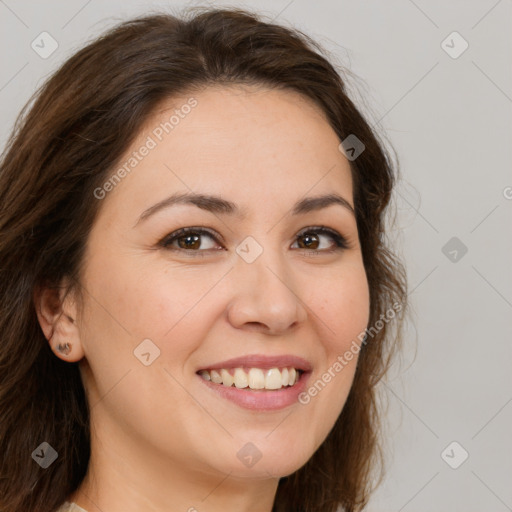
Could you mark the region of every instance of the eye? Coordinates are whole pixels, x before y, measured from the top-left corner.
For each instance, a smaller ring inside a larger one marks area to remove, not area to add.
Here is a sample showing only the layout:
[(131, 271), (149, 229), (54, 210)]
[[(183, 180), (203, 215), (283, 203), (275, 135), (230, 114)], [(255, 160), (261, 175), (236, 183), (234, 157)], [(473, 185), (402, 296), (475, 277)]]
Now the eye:
[[(189, 228), (182, 228), (172, 233), (161, 241), (160, 245), (167, 249), (174, 250), (183, 250), (191, 253), (196, 252), (203, 252), (197, 250), (202, 245), (201, 241), (201, 237), (207, 237), (215, 241), (217, 240), (216, 235), (205, 228), (196, 227), (191, 227)], [(175, 242), (178, 242), (178, 247), (171, 245)], [(211, 247), (203, 248), (203, 250), (213, 249)]]
[[(218, 242), (218, 236), (212, 231), (208, 229), (200, 227), (189, 227), (177, 230), (164, 238), (159, 245), (169, 250), (184, 251), (188, 254), (193, 256), (200, 255), (207, 250), (218, 250), (214, 246), (204, 247), (202, 241), (202, 237), (206, 237), (215, 242)], [(304, 249), (316, 252), (330, 253), (335, 251), (349, 248), (349, 245), (344, 237), (336, 231), (324, 226), (317, 226), (303, 229), (297, 236), (299, 243), (299, 249)], [(321, 243), (322, 237), (327, 237), (331, 239), (331, 248), (321, 248)]]
[[(297, 236), (299, 240), (302, 239), (303, 241), (299, 248), (303, 249), (307, 249), (329, 253), (336, 251), (336, 250), (347, 249), (349, 246), (346, 239), (340, 234), (338, 232), (324, 226), (308, 227), (301, 231)], [(321, 245), (321, 238), (326, 236), (332, 239), (335, 245), (334, 248), (328, 249), (323, 249), (318, 246)]]

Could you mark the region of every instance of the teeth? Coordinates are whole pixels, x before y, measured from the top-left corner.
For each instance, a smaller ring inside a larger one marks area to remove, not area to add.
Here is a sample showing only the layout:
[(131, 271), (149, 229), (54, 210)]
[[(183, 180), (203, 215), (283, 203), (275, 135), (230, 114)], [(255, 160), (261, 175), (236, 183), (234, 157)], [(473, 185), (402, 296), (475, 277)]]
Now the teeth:
[(248, 386), (248, 377), (246, 373), (240, 368), (236, 368), (234, 374), (234, 383), (237, 388), (244, 388)]
[(256, 390), (266, 389), (271, 390), (275, 390), (294, 385), (300, 378), (301, 372), (293, 368), (274, 368), (266, 370), (258, 368), (250, 368), (247, 372), (242, 368), (236, 368), (232, 376), (228, 369), (214, 370), (202, 370), (199, 375), (204, 379), (211, 382), (229, 387), (234, 386), (239, 389), (248, 388)]
[(211, 381), (218, 384), (222, 384), (223, 380), (222, 375), (221, 377), (220, 373), (215, 370), (211, 370), (210, 373)]
[(201, 378), (202, 376), (205, 380), (210, 381), (210, 373), (207, 371), (204, 370), (200, 372)]
[(267, 374), (265, 380), (265, 389), (280, 389), (282, 386), (282, 378), (281, 373), (278, 368), (274, 368), (267, 371)]
[(249, 372), (249, 380), (248, 384), (251, 389), (265, 389), (265, 376), (263, 370), (256, 368), (251, 368)]
[(222, 384), (225, 386), (232, 386), (234, 382), (234, 377), (229, 374), (228, 370), (223, 369), (221, 370)]

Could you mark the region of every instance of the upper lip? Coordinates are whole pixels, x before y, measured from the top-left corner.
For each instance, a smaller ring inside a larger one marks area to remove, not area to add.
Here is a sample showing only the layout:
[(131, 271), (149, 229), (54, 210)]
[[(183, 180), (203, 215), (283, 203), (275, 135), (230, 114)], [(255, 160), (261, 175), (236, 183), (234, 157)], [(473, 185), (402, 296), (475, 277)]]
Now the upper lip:
[(203, 367), (198, 370), (227, 369), (243, 367), (267, 369), (276, 368), (293, 368), (307, 372), (312, 370), (312, 365), (306, 360), (298, 356), (292, 355), (269, 356), (260, 354), (254, 354), (252, 355), (247, 355), (218, 362)]

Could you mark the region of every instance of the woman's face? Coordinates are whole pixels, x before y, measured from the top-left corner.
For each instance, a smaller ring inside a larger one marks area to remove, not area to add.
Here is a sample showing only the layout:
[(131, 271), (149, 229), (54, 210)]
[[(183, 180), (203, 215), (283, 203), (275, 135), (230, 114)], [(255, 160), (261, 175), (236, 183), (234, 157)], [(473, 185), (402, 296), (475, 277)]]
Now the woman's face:
[[(79, 320), (79, 346), (84, 354), (81, 369), (91, 408), (91, 424), (104, 445), (134, 461), (150, 460), (200, 474), (265, 478), (290, 474), (303, 465), (325, 439), (344, 406), (354, 375), (358, 354), (341, 366), (335, 365), (367, 326), (369, 315), (369, 293), (353, 208), (353, 192), (349, 163), (338, 148), (339, 140), (319, 109), (295, 92), (252, 87), (211, 88), (167, 101), (149, 121), (112, 174), (118, 176), (88, 200), (102, 202), (88, 242), (83, 274), (84, 308)], [(281, 387), (291, 368), (304, 370), (296, 384)], [(311, 202), (311, 198), (337, 194), (341, 202)], [(236, 380), (233, 388), (217, 382), (220, 378)], [(307, 391), (318, 380), (316, 396)], [(336, 236), (346, 239), (346, 247), (340, 247)], [(178, 233), (181, 228), (192, 228), (189, 233)], [(334, 236), (317, 228), (324, 225)]]

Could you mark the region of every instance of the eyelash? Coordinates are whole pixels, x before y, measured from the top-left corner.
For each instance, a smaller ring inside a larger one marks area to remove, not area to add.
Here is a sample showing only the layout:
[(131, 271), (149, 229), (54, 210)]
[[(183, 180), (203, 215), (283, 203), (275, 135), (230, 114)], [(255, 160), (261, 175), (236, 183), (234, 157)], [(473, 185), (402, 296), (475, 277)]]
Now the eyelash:
[[(206, 235), (212, 238), (218, 244), (218, 239), (214, 231), (201, 227), (189, 227), (187, 228), (181, 228), (168, 235), (161, 240), (159, 245), (168, 250), (184, 252), (192, 256), (202, 256), (205, 251), (213, 249), (201, 250), (186, 249), (170, 247), (170, 244), (182, 237), (192, 234), (199, 235)], [(330, 236), (335, 243), (335, 247), (331, 249), (312, 249), (309, 251), (313, 252), (330, 254), (334, 252), (346, 249), (350, 247), (346, 239), (336, 231), (324, 226), (313, 226), (301, 230), (297, 235), (297, 239), (308, 234), (322, 234)], [(301, 250), (308, 251), (308, 248), (304, 249), (300, 248)]]

